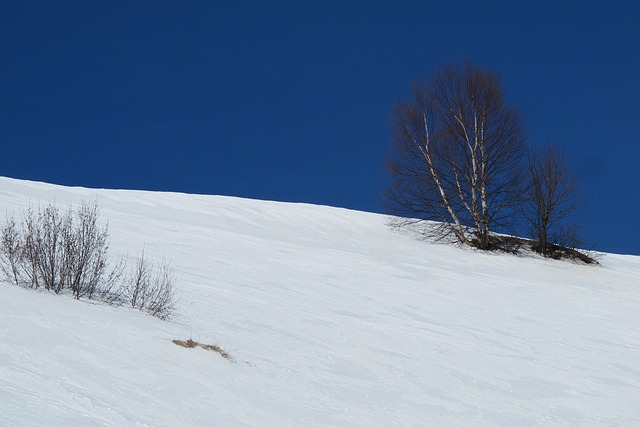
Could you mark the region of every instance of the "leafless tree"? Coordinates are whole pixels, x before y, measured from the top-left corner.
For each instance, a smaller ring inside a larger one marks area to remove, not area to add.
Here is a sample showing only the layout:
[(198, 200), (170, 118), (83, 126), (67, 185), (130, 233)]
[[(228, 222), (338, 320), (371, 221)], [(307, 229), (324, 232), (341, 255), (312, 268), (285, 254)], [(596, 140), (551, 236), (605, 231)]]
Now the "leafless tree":
[(393, 112), (393, 132), (394, 144), (389, 164), (392, 183), (386, 193), (387, 208), (398, 217), (394, 223), (400, 226), (421, 221), (437, 221), (426, 226), (425, 234), (438, 238), (449, 236), (464, 244), (483, 249), (493, 249), (492, 231), (503, 229), (510, 224), (513, 211), (521, 201), (524, 190), (524, 178), (522, 162), (526, 152), (520, 117), (516, 110), (506, 104), (498, 76), (468, 63), (465, 67), (448, 66), (437, 71), (429, 82), (414, 83), (412, 101), (398, 101)]
[(584, 201), (579, 192), (578, 180), (572, 171), (563, 149), (557, 146), (548, 144), (541, 149), (532, 150), (529, 157), (529, 171), (531, 184), (528, 193), (525, 217), (530, 227), (532, 237), (537, 243), (536, 249), (547, 257), (552, 251), (553, 244), (574, 249), (580, 241), (575, 225), (563, 224), (563, 221), (584, 205)]

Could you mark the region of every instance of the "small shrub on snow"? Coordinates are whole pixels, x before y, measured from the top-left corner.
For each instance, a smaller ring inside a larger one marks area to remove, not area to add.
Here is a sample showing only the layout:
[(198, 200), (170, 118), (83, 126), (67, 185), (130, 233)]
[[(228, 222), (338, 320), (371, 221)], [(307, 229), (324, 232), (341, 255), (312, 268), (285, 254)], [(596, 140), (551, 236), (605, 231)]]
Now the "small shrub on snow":
[(159, 318), (164, 319), (168, 318), (174, 311), (176, 298), (174, 284), (175, 280), (169, 264), (164, 259), (159, 265), (155, 265), (146, 259), (143, 251), (142, 255), (137, 259), (123, 285), (123, 292), (126, 303), (133, 307)]
[(99, 226), (99, 212), (97, 203), (90, 204), (84, 203), (75, 210), (70, 208), (64, 215), (53, 202), (36, 212), (31, 208), (22, 212), (22, 221), (18, 222), (12, 217), (7, 218), (0, 241), (0, 268), (5, 280), (19, 286), (35, 289), (42, 288), (56, 293), (69, 292), (77, 299), (83, 298), (96, 299), (112, 304), (120, 304), (128, 302), (133, 306), (162, 319), (168, 318), (175, 309), (175, 293), (173, 273), (169, 265), (164, 261), (156, 268), (141, 255), (129, 278), (123, 274), (127, 264), (122, 260), (111, 267), (108, 256), (109, 242), (108, 226)]
[(87, 297), (91, 298), (113, 286), (114, 276), (108, 272), (108, 226), (101, 227), (98, 222), (99, 213), (97, 204), (83, 204), (75, 211), (70, 208), (65, 214), (61, 213), (58, 207), (52, 203), (36, 211), (29, 209), (22, 212), (22, 222), (18, 224), (14, 218), (8, 218), (2, 232), (0, 266), (7, 280), (17, 285), (36, 289), (40, 288), (57, 293), (69, 290), (75, 298)]

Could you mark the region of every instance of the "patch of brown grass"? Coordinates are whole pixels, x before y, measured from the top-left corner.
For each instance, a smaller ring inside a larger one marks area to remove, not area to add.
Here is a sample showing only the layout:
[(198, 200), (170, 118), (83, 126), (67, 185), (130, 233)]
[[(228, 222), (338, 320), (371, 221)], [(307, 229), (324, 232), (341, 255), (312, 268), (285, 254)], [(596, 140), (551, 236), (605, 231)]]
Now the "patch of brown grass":
[(194, 348), (199, 347), (205, 350), (213, 351), (218, 353), (224, 358), (228, 360), (233, 361), (233, 359), (231, 355), (217, 345), (209, 344), (203, 344), (191, 339), (185, 341), (181, 340), (172, 340), (173, 343), (179, 346), (186, 348)]

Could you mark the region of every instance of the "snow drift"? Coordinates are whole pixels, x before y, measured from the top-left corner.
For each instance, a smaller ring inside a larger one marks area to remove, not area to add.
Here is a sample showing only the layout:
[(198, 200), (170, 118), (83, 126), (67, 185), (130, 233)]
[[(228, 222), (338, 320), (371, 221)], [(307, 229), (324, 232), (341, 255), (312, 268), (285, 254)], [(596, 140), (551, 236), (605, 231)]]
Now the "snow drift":
[[(112, 255), (136, 254), (144, 247), (150, 257), (170, 259), (176, 274), (180, 300), (175, 318), (165, 322), (136, 311), (0, 284), (0, 425), (23, 426), (58, 425), (162, 425), (271, 426), (332, 425), (336, 426), (479, 425), (636, 425), (640, 420), (640, 291), (640, 257), (601, 254), (599, 266), (474, 251), (422, 242), (387, 229), (385, 216), (328, 207), (184, 194), (74, 188), (0, 178), (0, 204), (10, 215), (22, 208), (55, 201), (60, 205), (96, 200), (110, 229)], [(172, 343), (177, 339), (218, 345), (232, 356), (233, 362), (201, 348), (186, 349)]]

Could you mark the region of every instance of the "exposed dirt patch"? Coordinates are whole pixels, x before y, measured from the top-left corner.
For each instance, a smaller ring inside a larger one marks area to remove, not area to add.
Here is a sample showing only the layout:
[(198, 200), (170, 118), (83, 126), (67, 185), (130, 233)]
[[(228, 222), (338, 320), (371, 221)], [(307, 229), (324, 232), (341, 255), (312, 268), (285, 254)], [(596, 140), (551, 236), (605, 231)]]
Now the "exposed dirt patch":
[(218, 353), (224, 358), (228, 360), (233, 361), (232, 356), (224, 350), (218, 346), (213, 344), (203, 344), (191, 339), (185, 341), (181, 340), (172, 340), (173, 343), (179, 346), (186, 348), (194, 348), (198, 347), (207, 350), (213, 351)]

